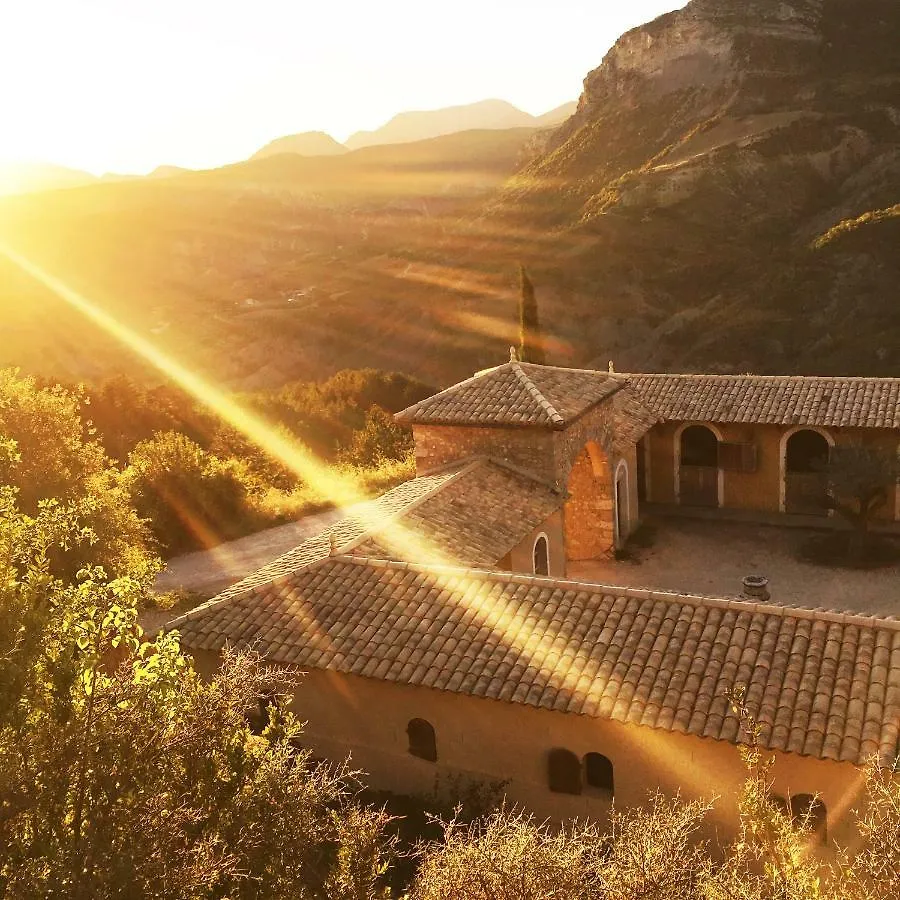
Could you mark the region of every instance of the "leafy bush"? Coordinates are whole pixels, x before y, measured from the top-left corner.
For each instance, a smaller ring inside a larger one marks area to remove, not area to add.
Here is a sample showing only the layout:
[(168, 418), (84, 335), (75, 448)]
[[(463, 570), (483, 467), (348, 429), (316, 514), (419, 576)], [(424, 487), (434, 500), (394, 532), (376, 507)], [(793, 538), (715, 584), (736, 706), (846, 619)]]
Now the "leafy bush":
[(156, 558), (149, 548), (149, 532), (131, 505), (122, 478), (82, 420), (83, 396), (59, 386), (39, 387), (33, 379), (19, 377), (15, 371), (0, 371), (0, 442), (4, 449), (0, 454), (0, 484), (14, 488), (19, 508), (25, 513), (35, 516), (43, 505), (51, 501), (77, 513), (80, 524), (79, 532), (70, 534), (65, 546), (56, 545), (50, 555), (54, 573), (72, 575), (83, 566), (101, 565), (112, 575), (140, 569), (147, 572), (156, 568)]
[(383, 868), (381, 830), (384, 816), (353, 804), (346, 770), (314, 766), (307, 755), (291, 747), (300, 730), (295, 720), (275, 706), (262, 736), (251, 734), (244, 714), (266, 696), (285, 697), (294, 675), (267, 670), (253, 657), (229, 652), (215, 681), (203, 682), (180, 651), (175, 633), (145, 643), (135, 615), (141, 581), (127, 577), (108, 582), (97, 569), (75, 584), (48, 577), (47, 556), (50, 546), (66, 542), (78, 522), (43, 507), (36, 518), (25, 517), (15, 508), (11, 489), (0, 494), (0, 896), (22, 898), (292, 898), (366, 900), (381, 895), (376, 883)]
[(172, 554), (209, 546), (245, 533), (259, 523), (245, 472), (236, 460), (221, 460), (178, 432), (166, 432), (140, 443), (130, 455), (126, 473), (128, 486), (138, 512), (150, 521), (153, 533), (160, 546)]
[(375, 467), (387, 461), (396, 461), (406, 459), (413, 451), (413, 439), (411, 430), (395, 423), (391, 415), (378, 406), (372, 406), (366, 415), (365, 424), (363, 428), (353, 432), (349, 446), (339, 457), (341, 461), (360, 467)]
[(218, 422), (201, 407), (186, 393), (173, 385), (144, 386), (123, 374), (102, 382), (97, 388), (80, 388), (84, 401), (84, 416), (89, 419), (98, 440), (112, 458), (123, 462), (138, 443), (151, 438), (157, 432), (179, 431), (206, 448), (219, 428)]

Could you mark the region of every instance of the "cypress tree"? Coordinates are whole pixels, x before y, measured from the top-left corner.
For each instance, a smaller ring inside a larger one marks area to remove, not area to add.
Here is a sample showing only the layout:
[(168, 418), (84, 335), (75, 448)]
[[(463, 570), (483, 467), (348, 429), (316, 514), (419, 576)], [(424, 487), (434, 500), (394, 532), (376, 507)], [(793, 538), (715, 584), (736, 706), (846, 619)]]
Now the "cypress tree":
[(542, 364), (546, 363), (544, 351), (543, 339), (538, 318), (537, 302), (533, 285), (527, 274), (524, 266), (520, 266), (521, 291), (519, 305), (520, 332), (519, 337), (519, 357), (520, 361)]

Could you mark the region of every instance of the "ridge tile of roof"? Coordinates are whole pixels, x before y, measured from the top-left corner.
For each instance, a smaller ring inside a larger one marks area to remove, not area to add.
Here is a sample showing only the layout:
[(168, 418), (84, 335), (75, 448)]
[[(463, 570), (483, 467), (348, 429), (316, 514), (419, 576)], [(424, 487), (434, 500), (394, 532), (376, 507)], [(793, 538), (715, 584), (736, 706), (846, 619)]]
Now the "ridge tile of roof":
[(642, 402), (656, 414), (668, 420), (841, 427), (900, 428), (900, 378), (676, 374), (642, 374), (635, 373), (620, 376), (627, 379)]
[[(338, 556), (319, 560), (280, 579), (194, 609), (173, 622), (186, 648), (219, 652), (225, 645), (252, 646), (270, 662), (363, 675), (382, 671), (381, 679), (690, 734), (734, 743), (742, 740), (740, 727), (724, 691), (743, 684), (750, 712), (762, 726), (762, 743), (769, 749), (862, 765), (874, 754), (884, 766), (895, 763), (900, 731), (900, 623), (896, 620), (459, 568)], [(461, 683), (451, 659), (440, 651), (452, 631), (455, 654), (472, 661), (467, 677)], [(414, 669), (396, 664), (401, 654), (435, 661)], [(489, 677), (501, 662), (519, 675), (502, 679)], [(374, 635), (358, 627), (376, 615), (381, 624)]]
[(444, 424), (562, 428), (593, 406), (621, 389), (625, 382), (619, 378), (593, 370), (571, 369), (511, 361), (502, 365), (477, 374), (396, 414), (395, 420), (408, 424)]

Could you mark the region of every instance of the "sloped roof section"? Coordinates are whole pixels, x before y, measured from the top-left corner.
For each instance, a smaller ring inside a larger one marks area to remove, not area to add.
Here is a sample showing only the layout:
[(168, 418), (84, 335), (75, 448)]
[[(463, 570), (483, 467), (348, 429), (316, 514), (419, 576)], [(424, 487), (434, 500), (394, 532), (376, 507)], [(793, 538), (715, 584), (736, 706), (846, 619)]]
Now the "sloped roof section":
[[(400, 516), (399, 520), (405, 528), (412, 530), (425, 541), (426, 546), (440, 547), (443, 561), (484, 568), (493, 568), (515, 547), (564, 503), (564, 496), (549, 485), (536, 480), (528, 474), (491, 460), (481, 459), (465, 466), (458, 474)], [(351, 554), (398, 560), (402, 554), (374, 530), (370, 537), (351, 550)]]
[(217, 651), (226, 645), (252, 646), (271, 662), (328, 670), (734, 742), (746, 739), (724, 693), (743, 684), (747, 705), (762, 727), (762, 741), (767, 748), (862, 765), (875, 753), (884, 765), (892, 765), (897, 754), (900, 717), (900, 623), (890, 620), (513, 575), (340, 556), (320, 560), (279, 580), (231, 598), (213, 601), (172, 622), (187, 649)]
[(345, 517), (331, 524), (322, 531), (235, 584), (219, 595), (218, 599), (243, 593), (291, 573), (304, 566), (340, 551), (347, 552), (366, 538), (369, 534), (403, 514), (429, 494), (438, 490), (459, 474), (465, 466), (458, 466), (412, 479), (399, 485), (377, 498), (348, 509)]
[(562, 368), (511, 361), (505, 364), (478, 374), (408, 408), (395, 416), (397, 421), (408, 424), (429, 424), (540, 427), (561, 429), (592, 407), (619, 391), (625, 385), (623, 380), (598, 371)]
[[(341, 519), (227, 590), (220, 597), (238, 595), (335, 553), (344, 553), (398, 560), (434, 547), (440, 562), (491, 568), (564, 503), (564, 495), (528, 473), (503, 463), (480, 456), (403, 483), (376, 499), (353, 508)], [(407, 532), (412, 538), (407, 542), (402, 539)]]
[(900, 378), (811, 377), (797, 376), (630, 374), (625, 376), (645, 405), (662, 418), (680, 421), (709, 421), (713, 422), (881, 428), (900, 428)]

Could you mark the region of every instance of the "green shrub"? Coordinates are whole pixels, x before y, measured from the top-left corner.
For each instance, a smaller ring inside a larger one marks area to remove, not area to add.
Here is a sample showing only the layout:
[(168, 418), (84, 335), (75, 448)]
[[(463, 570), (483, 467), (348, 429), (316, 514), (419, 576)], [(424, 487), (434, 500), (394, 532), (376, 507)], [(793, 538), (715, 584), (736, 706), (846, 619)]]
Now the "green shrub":
[(339, 455), (340, 460), (351, 465), (363, 467), (376, 467), (387, 461), (394, 461), (406, 459), (413, 452), (413, 439), (411, 430), (395, 423), (391, 415), (378, 406), (372, 406), (367, 412), (364, 427), (353, 432), (348, 448)]
[(166, 432), (140, 443), (130, 455), (126, 475), (132, 498), (139, 513), (150, 521), (154, 536), (161, 547), (170, 555), (210, 546), (246, 533), (262, 523), (254, 503), (245, 469), (235, 460), (221, 460), (180, 433)]
[(84, 396), (58, 386), (39, 386), (33, 379), (20, 377), (14, 370), (0, 371), (0, 443), (5, 449), (0, 455), (0, 485), (15, 489), (17, 506), (26, 514), (36, 516), (43, 504), (54, 502), (78, 515), (79, 529), (71, 534), (65, 546), (55, 545), (49, 553), (54, 573), (71, 576), (84, 566), (102, 565), (110, 576), (140, 569), (148, 572), (156, 568), (156, 558), (149, 548), (150, 534), (132, 506), (120, 473), (114, 468), (83, 418)]

